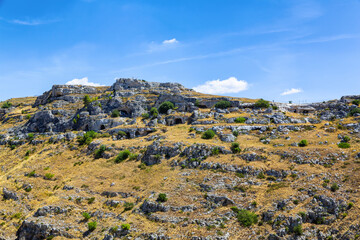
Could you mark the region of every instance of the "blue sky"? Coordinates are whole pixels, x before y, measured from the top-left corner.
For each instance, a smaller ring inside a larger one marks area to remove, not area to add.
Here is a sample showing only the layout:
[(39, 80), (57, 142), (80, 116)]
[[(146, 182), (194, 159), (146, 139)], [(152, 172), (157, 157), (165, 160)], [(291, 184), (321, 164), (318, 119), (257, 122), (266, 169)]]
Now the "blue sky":
[(343, 95), (360, 93), (360, 0), (354, 0), (196, 0), (56, 0), (0, 0), (0, 100), (16, 97), (40, 95), (54, 84), (64, 84), (74, 79), (73, 83), (86, 81), (103, 85), (111, 85), (117, 77), (133, 77), (147, 80), (164, 82), (173, 81), (198, 90), (224, 95), (265, 99), (278, 101), (311, 102), (338, 98)]

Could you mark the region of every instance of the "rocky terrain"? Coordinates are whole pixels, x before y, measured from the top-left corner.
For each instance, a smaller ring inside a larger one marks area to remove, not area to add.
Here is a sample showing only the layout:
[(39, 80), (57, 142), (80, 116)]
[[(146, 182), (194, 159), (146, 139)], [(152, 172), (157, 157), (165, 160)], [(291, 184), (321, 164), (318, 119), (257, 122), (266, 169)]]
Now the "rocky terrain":
[(360, 96), (345, 96), (338, 100), (298, 106), (290, 104), (270, 103), (264, 100), (214, 96), (198, 93), (177, 83), (157, 83), (134, 79), (119, 79), (110, 87), (56, 85), (39, 97), (16, 98), (0, 103), (0, 192), (2, 199), (0, 203), (0, 239), (34, 240), (39, 239), (190, 239), (194, 240), (221, 239), (358, 239), (360, 235), (359, 205), (360, 139)]

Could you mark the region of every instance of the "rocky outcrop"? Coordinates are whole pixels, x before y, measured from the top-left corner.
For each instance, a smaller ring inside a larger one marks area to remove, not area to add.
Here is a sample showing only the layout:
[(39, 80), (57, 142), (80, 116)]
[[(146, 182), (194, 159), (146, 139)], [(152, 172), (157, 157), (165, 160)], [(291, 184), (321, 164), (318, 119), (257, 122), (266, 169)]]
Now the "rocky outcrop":
[(165, 212), (169, 211), (169, 207), (162, 204), (161, 203), (153, 202), (149, 200), (145, 200), (141, 206), (140, 209), (145, 213), (161, 212)]
[(14, 192), (10, 191), (5, 188), (3, 188), (3, 197), (6, 201), (7, 200), (11, 199), (15, 201), (19, 200), (19, 199), (18, 195)]
[(16, 234), (18, 240), (38, 240), (53, 237), (59, 236), (67, 238), (75, 238), (71, 234), (67, 233), (66, 229), (71, 227), (64, 224), (66, 223), (56, 220), (56, 221), (49, 219), (43, 219), (40, 221), (31, 218), (23, 221), (21, 225)]

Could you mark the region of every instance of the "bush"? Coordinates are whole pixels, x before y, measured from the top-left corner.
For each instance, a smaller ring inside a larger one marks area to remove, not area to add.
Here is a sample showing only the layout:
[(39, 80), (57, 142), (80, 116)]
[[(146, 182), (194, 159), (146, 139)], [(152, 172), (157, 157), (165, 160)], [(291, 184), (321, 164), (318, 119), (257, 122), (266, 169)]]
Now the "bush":
[(119, 136), (124, 137), (127, 135), (126, 132), (122, 131), (120, 131), (116, 134)]
[(330, 188), (332, 192), (337, 192), (335, 191), (339, 190), (339, 185), (338, 187), (337, 183), (333, 183), (331, 186), (331, 188)]
[(88, 199), (88, 204), (90, 204), (94, 203), (95, 199), (95, 197), (92, 197)]
[(127, 159), (130, 155), (131, 154), (129, 150), (123, 150), (125, 151), (121, 151), (118, 155), (115, 160), (116, 163), (119, 163)]
[(269, 108), (270, 104), (269, 101), (267, 101), (263, 99), (258, 99), (260, 100), (256, 101), (255, 106), (257, 108)]
[(158, 195), (157, 201), (160, 202), (166, 202), (168, 199), (166, 195), (167, 194), (161, 193)]
[(350, 115), (352, 116), (356, 114), (360, 114), (360, 108), (354, 108), (350, 111)]
[(82, 145), (89, 145), (92, 141), (92, 140), (96, 138), (98, 134), (94, 131), (89, 131), (84, 134), (84, 136), (80, 137), (78, 140), (79, 144)]
[(202, 139), (211, 139), (215, 136), (215, 132), (213, 130), (209, 129), (202, 134)]
[(252, 225), (257, 223), (258, 221), (258, 215), (253, 212), (243, 209), (240, 210), (235, 207), (233, 207), (232, 210), (237, 214), (237, 218), (241, 225), (245, 227), (249, 227)]
[(340, 142), (338, 145), (339, 148), (350, 148), (350, 144), (346, 142)]
[(239, 134), (240, 133), (236, 130), (235, 129), (232, 133), (236, 138)]
[(130, 230), (130, 224), (122, 224), (121, 227), (123, 230)]
[(50, 173), (46, 173), (45, 175), (45, 179), (50, 180), (54, 177), (54, 174)]
[(349, 142), (351, 140), (349, 136), (345, 136), (342, 138), (342, 142)]
[(89, 213), (85, 212), (83, 212), (82, 215), (84, 218), (84, 220), (88, 221), (91, 217), (91, 215)]
[(125, 202), (124, 205), (124, 211), (129, 211), (130, 210), (134, 207), (134, 203)]
[(169, 101), (166, 101), (164, 102), (159, 106), (158, 111), (163, 114), (166, 114), (169, 109), (174, 109), (175, 107), (173, 103)]
[(95, 221), (93, 222), (89, 222), (88, 225), (88, 229), (90, 232), (95, 230), (97, 227), (97, 222)]
[(234, 142), (232, 143), (230, 148), (233, 153), (239, 153), (241, 150), (239, 144), (240, 143)]
[(301, 140), (298, 144), (299, 147), (303, 147), (308, 146), (308, 141), (306, 140)]
[(294, 231), (295, 235), (298, 235), (299, 236), (303, 234), (303, 232), (302, 225), (300, 224), (298, 225), (293, 228), (293, 233)]
[(2, 108), (10, 108), (12, 105), (13, 104), (8, 101), (2, 104)]
[(83, 102), (85, 106), (88, 106), (92, 101), (92, 99), (88, 96), (90, 95), (85, 95), (83, 99)]
[(358, 98), (357, 100), (353, 100), (352, 103), (353, 104), (359, 106), (360, 105), (360, 101)]
[(230, 102), (225, 100), (222, 100), (220, 101), (215, 104), (215, 108), (225, 109), (231, 107), (231, 103)]
[(117, 110), (113, 110), (111, 116), (113, 118), (121, 117), (120, 116), (120, 112)]
[(219, 155), (220, 151), (221, 150), (217, 147), (215, 147), (211, 149), (211, 155), (215, 156), (218, 155)]
[(32, 171), (26, 176), (30, 177), (34, 177), (36, 173), (35, 174), (35, 170)]
[(236, 124), (237, 123), (245, 123), (246, 119), (247, 118), (241, 117), (239, 117), (234, 120)]
[(34, 138), (34, 134), (33, 133), (29, 133), (27, 137), (28, 141), (31, 142)]
[(97, 159), (101, 158), (103, 154), (107, 149), (105, 145), (101, 145), (99, 149), (95, 151), (95, 159)]
[(157, 117), (159, 113), (157, 108), (153, 107), (150, 109), (150, 113), (153, 118), (156, 118)]
[(150, 117), (149, 113), (145, 113), (141, 115), (143, 119), (148, 119)]

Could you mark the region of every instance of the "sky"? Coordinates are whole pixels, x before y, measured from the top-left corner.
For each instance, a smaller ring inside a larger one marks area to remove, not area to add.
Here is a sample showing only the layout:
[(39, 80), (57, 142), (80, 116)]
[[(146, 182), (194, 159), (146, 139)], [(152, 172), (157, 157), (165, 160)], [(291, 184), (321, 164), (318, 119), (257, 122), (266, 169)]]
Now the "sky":
[(14, 97), (37, 96), (48, 90), (55, 84), (112, 85), (117, 77), (130, 77), (160, 82), (177, 82), (201, 92), (227, 96), (258, 98), (282, 102), (307, 103), (339, 98), (344, 95), (360, 94), (360, 0), (173, 0), (9, 0), (0, 0), (0, 101)]

